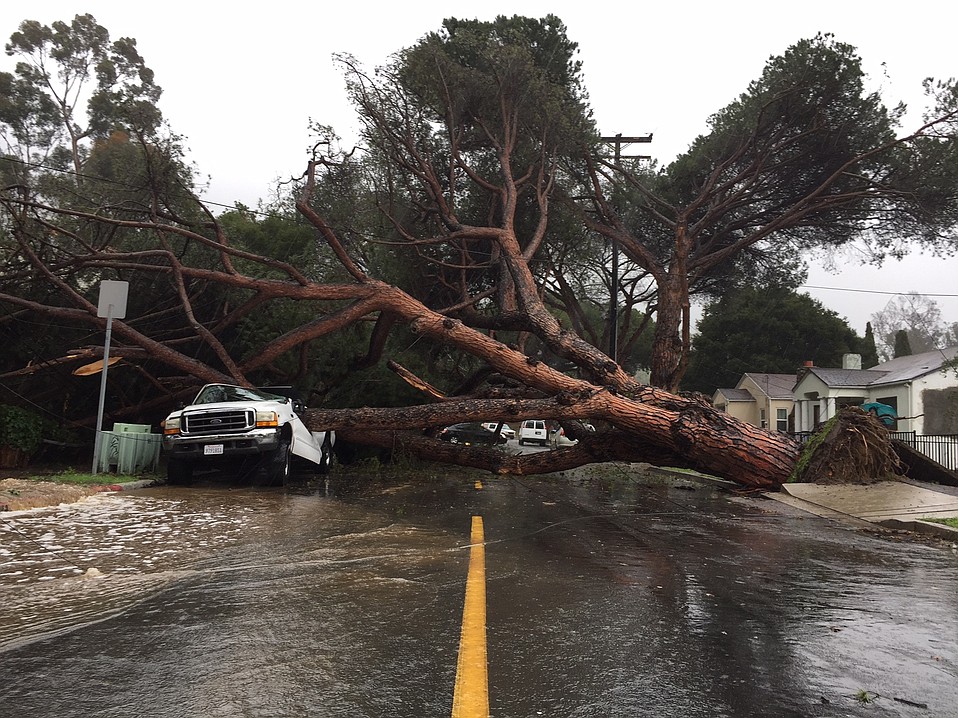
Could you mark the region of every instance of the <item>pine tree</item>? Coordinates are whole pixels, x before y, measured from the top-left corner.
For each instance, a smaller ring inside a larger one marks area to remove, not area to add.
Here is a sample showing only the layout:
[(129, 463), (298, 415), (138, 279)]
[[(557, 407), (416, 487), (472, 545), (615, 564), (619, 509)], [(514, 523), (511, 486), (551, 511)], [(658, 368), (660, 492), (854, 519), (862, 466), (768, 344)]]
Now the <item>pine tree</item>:
[(860, 346), (860, 353), (862, 357), (862, 367), (869, 368), (878, 364), (878, 354), (872, 325), (870, 321), (866, 325), (865, 334)]
[(907, 330), (901, 329), (896, 332), (894, 348), (894, 359), (903, 356), (908, 356), (912, 354), (910, 343)]

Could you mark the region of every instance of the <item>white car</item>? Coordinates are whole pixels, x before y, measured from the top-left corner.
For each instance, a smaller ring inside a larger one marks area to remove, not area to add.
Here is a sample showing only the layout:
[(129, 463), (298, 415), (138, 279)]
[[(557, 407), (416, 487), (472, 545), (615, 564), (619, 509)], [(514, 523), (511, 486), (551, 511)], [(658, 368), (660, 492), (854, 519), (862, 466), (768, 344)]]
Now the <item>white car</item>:
[(563, 428), (560, 427), (551, 434), (550, 442), (554, 448), (558, 448), (566, 446), (573, 446), (577, 444), (577, 440), (572, 439), (566, 436)]
[[(508, 440), (516, 439), (516, 432), (507, 424), (503, 424), (500, 433), (503, 436)], [(485, 422), (481, 425), (490, 431), (494, 432), (499, 422)]]
[(310, 432), (296, 413), (306, 407), (293, 398), (276, 393), (289, 387), (275, 387), (269, 391), (225, 384), (208, 384), (201, 389), (190, 405), (171, 413), (163, 422), (163, 447), (167, 456), (167, 477), (171, 484), (189, 483), (195, 467), (221, 468), (229, 465), (233, 460), (251, 465), (270, 484), (282, 484), (290, 478), (292, 460), (296, 457), (310, 463), (319, 473), (325, 473), (330, 467), (335, 439), (335, 432)]

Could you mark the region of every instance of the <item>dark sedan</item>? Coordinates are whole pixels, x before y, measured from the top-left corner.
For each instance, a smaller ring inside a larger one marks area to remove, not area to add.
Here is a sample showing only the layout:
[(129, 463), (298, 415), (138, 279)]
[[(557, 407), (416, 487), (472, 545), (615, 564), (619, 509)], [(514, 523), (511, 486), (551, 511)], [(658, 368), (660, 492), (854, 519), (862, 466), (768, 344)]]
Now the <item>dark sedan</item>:
[(479, 423), (460, 423), (445, 428), (439, 433), (439, 438), (444, 441), (469, 445), (478, 444), (504, 444), (507, 440), (505, 436), (497, 435), (483, 426)]

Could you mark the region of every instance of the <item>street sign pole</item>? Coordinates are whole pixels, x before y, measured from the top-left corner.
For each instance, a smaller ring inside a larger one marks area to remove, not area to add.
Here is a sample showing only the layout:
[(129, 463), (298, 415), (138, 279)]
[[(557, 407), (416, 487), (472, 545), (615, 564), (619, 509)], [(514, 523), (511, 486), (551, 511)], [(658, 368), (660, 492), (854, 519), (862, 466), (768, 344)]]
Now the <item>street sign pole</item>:
[(102, 428), (105, 400), (113, 318), (125, 318), (129, 282), (105, 280), (101, 282), (97, 316), (107, 318), (106, 330), (96, 428), (92, 471), (93, 475), (97, 475), (102, 441)]
[(113, 304), (108, 305), (106, 330), (101, 377), (96, 427), (92, 473), (95, 476), (98, 472), (99, 460), (102, 442), (102, 426), (106, 392), (109, 357), (111, 341)]

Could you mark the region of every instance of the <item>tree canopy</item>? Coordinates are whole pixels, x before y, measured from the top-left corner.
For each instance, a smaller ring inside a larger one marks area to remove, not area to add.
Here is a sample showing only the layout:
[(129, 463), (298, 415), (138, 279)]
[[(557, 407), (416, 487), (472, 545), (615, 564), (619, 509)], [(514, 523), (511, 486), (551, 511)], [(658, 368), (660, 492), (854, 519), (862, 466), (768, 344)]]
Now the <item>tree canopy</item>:
[[(837, 245), (855, 238), (869, 241), (877, 255), (895, 251), (903, 240), (919, 237), (932, 242), (954, 237), (956, 152), (953, 105), (940, 100), (937, 114), (916, 131), (896, 136), (904, 107), (886, 108), (878, 94), (865, 91), (860, 61), (854, 49), (825, 34), (801, 41), (767, 62), (764, 72), (742, 95), (710, 118), (710, 132), (696, 139), (687, 153), (654, 175), (603, 159), (592, 162), (589, 226), (618, 243), (623, 252), (651, 274), (657, 286), (656, 331), (651, 383), (674, 390), (684, 374), (690, 341), (689, 295), (695, 286), (725, 272), (738, 261), (757, 256), (794, 256), (815, 245)], [(633, 205), (620, 211), (625, 198)]]

